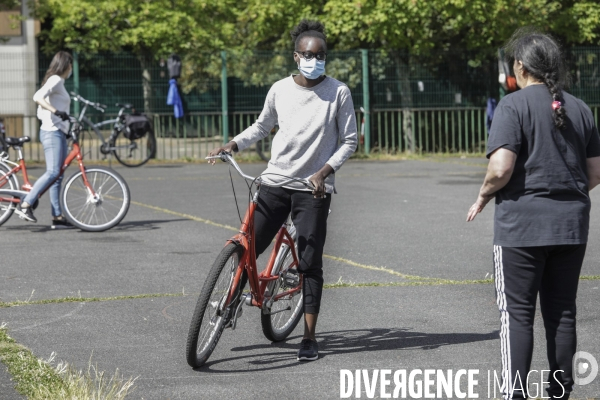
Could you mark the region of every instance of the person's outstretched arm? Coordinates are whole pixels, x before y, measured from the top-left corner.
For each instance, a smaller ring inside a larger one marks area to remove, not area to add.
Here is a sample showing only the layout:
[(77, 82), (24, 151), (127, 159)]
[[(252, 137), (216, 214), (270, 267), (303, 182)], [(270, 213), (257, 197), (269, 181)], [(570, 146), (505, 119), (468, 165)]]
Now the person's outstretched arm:
[(467, 217), (467, 222), (471, 221), (475, 218), (477, 214), (481, 212), (490, 200), (495, 197), (495, 193), (506, 185), (509, 181), (512, 175), (517, 156), (517, 154), (510, 150), (501, 147), (491, 154), (485, 179), (479, 193), (477, 200), (470, 208)]

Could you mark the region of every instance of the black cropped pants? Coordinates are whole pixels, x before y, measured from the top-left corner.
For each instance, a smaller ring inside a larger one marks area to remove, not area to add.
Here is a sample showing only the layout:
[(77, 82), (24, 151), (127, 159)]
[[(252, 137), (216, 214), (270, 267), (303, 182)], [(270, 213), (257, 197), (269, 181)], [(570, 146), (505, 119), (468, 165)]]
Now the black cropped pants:
[(303, 277), (304, 312), (311, 314), (319, 313), (323, 284), (323, 249), (325, 242), (331, 194), (327, 194), (325, 198), (315, 198), (311, 192), (279, 188), (262, 185), (259, 192), (258, 203), (255, 214), (255, 247), (257, 256), (265, 251), (290, 213), (297, 232), (297, 240), (299, 262), (298, 271)]
[(504, 376), (503, 385), (504, 399), (522, 399), (528, 397), (526, 384), (533, 353), (533, 328), (538, 292), (546, 336), (547, 355), (550, 373), (545, 381), (550, 383), (546, 390), (551, 398), (568, 399), (573, 387), (573, 377), (572, 360), (576, 350), (576, 299), (580, 272), (586, 249), (586, 244), (531, 247), (512, 247), (494, 246), (495, 281), (498, 305), (501, 319), (501, 330), (500, 334), (502, 365)]

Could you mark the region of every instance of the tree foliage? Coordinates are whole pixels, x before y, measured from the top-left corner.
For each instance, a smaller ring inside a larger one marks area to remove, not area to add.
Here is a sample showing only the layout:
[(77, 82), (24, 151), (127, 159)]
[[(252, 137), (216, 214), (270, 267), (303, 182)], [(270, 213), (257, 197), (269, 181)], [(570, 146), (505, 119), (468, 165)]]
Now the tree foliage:
[(51, 28), (41, 33), (45, 51), (51, 52), (64, 47), (81, 52), (116, 51), (127, 49), (139, 54), (149, 52), (154, 58), (164, 57), (173, 52), (185, 53), (205, 49), (220, 49), (228, 45), (225, 38), (232, 36), (236, 15), (232, 12), (235, 1), (231, 0), (206, 1), (197, 0), (40, 0), (37, 10), (38, 17), (51, 20)]
[(338, 45), (347, 48), (360, 46), (367, 47), (405, 49), (416, 54), (425, 54), (434, 49), (466, 49), (488, 54), (504, 43), (518, 27), (533, 26), (556, 35), (567, 44), (589, 44), (600, 45), (600, 9), (596, 0), (561, 1), (547, 0), (360, 0), (353, 1), (339, 0), (329, 0), (324, 8), (324, 16), (330, 34), (336, 38)]
[[(321, 20), (326, 25), (330, 49), (354, 49), (363, 48), (397, 50), (431, 62), (448, 62), (450, 58), (433, 60), (430, 55), (468, 50), (469, 64), (475, 67), (494, 57), (497, 50), (519, 26), (532, 25), (555, 35), (566, 45), (579, 44), (600, 45), (600, 8), (596, 0), (318, 0), (311, 1), (289, 0), (104, 0), (38, 0), (37, 15), (50, 22), (42, 34), (43, 48), (47, 53), (63, 48), (84, 52), (131, 50), (142, 60), (160, 59), (175, 51), (184, 57), (183, 83), (186, 90), (207, 88), (221, 73), (220, 50), (228, 50), (230, 75), (237, 76), (249, 84), (267, 84), (289, 71), (292, 45), (289, 32), (303, 17)], [(279, 54), (272, 57), (261, 57), (257, 50), (280, 50)]]

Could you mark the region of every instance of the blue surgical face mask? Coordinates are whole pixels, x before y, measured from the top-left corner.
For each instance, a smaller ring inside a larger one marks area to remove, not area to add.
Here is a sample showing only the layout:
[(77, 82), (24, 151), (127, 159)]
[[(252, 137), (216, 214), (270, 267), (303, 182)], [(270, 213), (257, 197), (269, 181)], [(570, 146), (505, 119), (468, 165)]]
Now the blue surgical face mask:
[(71, 77), (72, 73), (72, 69), (71, 69), (66, 79), (69, 79)]
[(299, 71), (308, 79), (313, 80), (317, 79), (325, 73), (325, 60), (319, 62), (316, 58), (312, 58), (309, 62), (302, 57), (298, 57), (300, 58), (300, 62), (298, 66)]

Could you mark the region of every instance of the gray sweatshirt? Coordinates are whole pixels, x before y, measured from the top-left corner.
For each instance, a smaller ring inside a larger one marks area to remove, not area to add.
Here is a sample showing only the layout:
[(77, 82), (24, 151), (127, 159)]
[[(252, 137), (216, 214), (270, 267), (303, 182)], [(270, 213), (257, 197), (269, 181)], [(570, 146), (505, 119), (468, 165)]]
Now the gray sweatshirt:
[[(354, 108), (349, 88), (341, 82), (328, 76), (322, 82), (311, 88), (305, 88), (295, 83), (292, 75), (273, 84), (268, 93), (263, 110), (255, 123), (234, 138), (239, 150), (243, 150), (268, 135), (275, 125), (279, 125), (279, 129), (272, 142), (271, 157), (267, 169), (263, 173), (262, 180), (266, 185), (279, 183), (287, 179), (273, 174), (306, 179), (317, 173), (327, 162), (336, 172), (357, 148), (357, 129)], [(334, 192), (334, 173), (326, 178), (325, 183), (327, 193)], [(297, 190), (309, 190), (301, 183), (291, 183), (284, 187)]]

